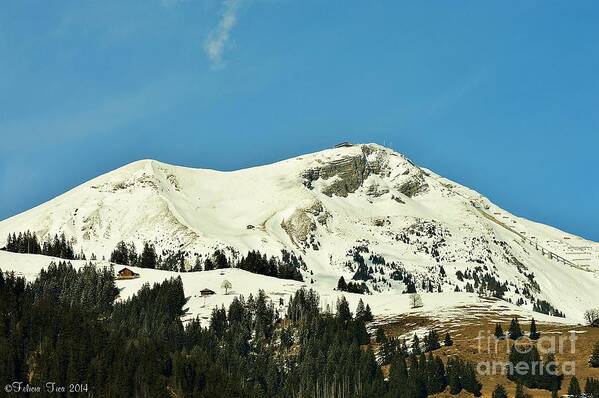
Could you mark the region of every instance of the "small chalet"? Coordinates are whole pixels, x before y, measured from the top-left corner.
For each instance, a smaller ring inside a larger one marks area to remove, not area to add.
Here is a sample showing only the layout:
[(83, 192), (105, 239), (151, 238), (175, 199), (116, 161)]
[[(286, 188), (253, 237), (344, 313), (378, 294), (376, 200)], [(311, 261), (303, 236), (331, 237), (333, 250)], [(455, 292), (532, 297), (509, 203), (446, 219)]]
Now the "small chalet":
[(131, 279), (140, 277), (141, 276), (128, 268), (126, 267), (117, 272), (117, 279)]
[(203, 296), (207, 296), (214, 295), (215, 293), (214, 291), (206, 288), (200, 291), (200, 295)]

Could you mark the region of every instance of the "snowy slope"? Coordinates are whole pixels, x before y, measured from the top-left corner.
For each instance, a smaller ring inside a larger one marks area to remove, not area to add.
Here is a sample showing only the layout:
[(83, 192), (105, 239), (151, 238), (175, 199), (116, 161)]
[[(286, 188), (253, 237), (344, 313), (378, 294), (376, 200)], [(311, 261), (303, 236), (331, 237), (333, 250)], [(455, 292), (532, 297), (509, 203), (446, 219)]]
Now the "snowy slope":
[[(260, 275), (237, 269), (230, 269), (185, 273), (129, 267), (140, 274), (140, 278), (128, 280), (116, 280), (120, 293), (118, 300), (126, 299), (136, 293), (144, 283), (155, 284), (170, 278), (181, 277), (185, 294), (188, 299), (187, 305), (188, 311), (184, 320), (200, 317), (202, 322), (207, 321), (213, 308), (223, 306), (228, 307), (235, 296), (243, 295), (246, 299), (251, 294), (255, 296), (259, 289), (263, 290), (281, 313), (285, 312), (289, 297), (299, 289), (314, 287), (304, 283)], [(527, 318), (534, 316), (537, 320), (556, 323), (575, 323), (577, 319), (559, 318), (537, 313), (533, 314), (524, 308), (503, 301), (482, 299), (475, 294), (450, 292), (444, 293), (422, 293), (423, 307), (411, 309), (408, 294), (398, 295), (364, 295), (341, 292), (321, 286), (318, 290), (323, 310), (334, 310), (338, 299), (343, 296), (347, 299), (352, 310), (356, 308), (360, 299), (370, 305), (378, 322), (385, 323), (395, 319), (396, 315), (406, 314), (430, 316), (438, 320), (460, 319), (477, 314), (464, 308), (484, 307), (485, 312), (494, 311), (509, 315)], [(34, 281), (41, 269), (47, 267), (50, 262), (62, 261), (61, 259), (38, 255), (9, 253), (0, 250), (0, 269), (4, 272), (14, 272), (30, 281)], [(232, 283), (232, 289), (226, 295), (221, 286), (224, 279)], [(199, 291), (206, 288), (216, 291), (215, 295), (202, 297)], [(94, 261), (96, 267), (110, 267), (115, 265), (105, 261)], [(71, 262), (76, 269), (85, 265), (86, 261), (76, 260)], [(279, 304), (280, 297), (284, 302), (284, 306)]]
[[(134, 242), (139, 249), (145, 240), (155, 243), (158, 249), (183, 250), (190, 265), (198, 257), (205, 258), (217, 248), (224, 249), (232, 260), (253, 249), (272, 255), (279, 255), (282, 248), (300, 254), (307, 264), (305, 279), (321, 291), (332, 291), (341, 275), (350, 280), (358, 267), (354, 254), (359, 253), (373, 270), (367, 282), (374, 294), (367, 299), (396, 301), (405, 299), (406, 280), (393, 280), (392, 273), (410, 274), (419, 291), (442, 291), (443, 297), (457, 289), (464, 291), (468, 285), (481, 288), (476, 282), (486, 274), (505, 286), (504, 298), (530, 310), (538, 300), (546, 301), (572, 319), (581, 319), (585, 310), (599, 299), (599, 245), (559, 230), (517, 217), (501, 209), (476, 192), (415, 165), (401, 154), (374, 144), (330, 149), (268, 165), (231, 172), (186, 168), (148, 160), (138, 161), (96, 178), (40, 206), (0, 222), (0, 240), (12, 232), (30, 230), (43, 238), (62, 232), (89, 256), (108, 257), (118, 241)], [(371, 254), (384, 258), (385, 264), (372, 265)], [(201, 278), (194, 274), (185, 274), (185, 278)], [(458, 271), (469, 277), (458, 277)], [(493, 294), (487, 289), (482, 295)]]

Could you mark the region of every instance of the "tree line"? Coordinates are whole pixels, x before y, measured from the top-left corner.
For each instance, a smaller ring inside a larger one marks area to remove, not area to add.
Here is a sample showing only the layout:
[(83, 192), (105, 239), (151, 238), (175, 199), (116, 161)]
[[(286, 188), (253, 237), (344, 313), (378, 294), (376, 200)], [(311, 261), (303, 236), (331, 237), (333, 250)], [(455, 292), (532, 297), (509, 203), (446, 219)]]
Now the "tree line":
[(367, 285), (363, 282), (354, 282), (352, 281), (346, 282), (343, 276), (341, 276), (338, 281), (337, 288), (338, 291), (342, 291), (351, 293), (364, 294), (369, 294), (370, 291)]
[(281, 250), (281, 257), (268, 256), (257, 250), (249, 251), (246, 256), (242, 256), (238, 261), (230, 260), (222, 250), (218, 249), (203, 259), (198, 256), (192, 266), (187, 269), (185, 263), (185, 253), (181, 251), (174, 252), (166, 251), (158, 256), (154, 245), (148, 242), (144, 243), (142, 252), (138, 254), (134, 243), (126, 243), (122, 241), (117, 244), (110, 257), (110, 261), (118, 264), (136, 266), (144, 268), (160, 269), (179, 272), (195, 272), (236, 267), (254, 273), (285, 279), (290, 279), (300, 281), (304, 280), (299, 269), (307, 269), (303, 259), (285, 250)]
[(80, 259), (86, 260), (84, 253), (76, 254), (75, 252), (72, 243), (66, 239), (64, 232), (60, 236), (56, 234), (51, 238), (49, 235), (45, 241), (40, 241), (37, 237), (36, 233), (33, 233), (28, 230), (23, 232), (9, 234), (7, 238), (7, 242), (4, 250), (15, 253), (32, 254), (40, 254), (69, 260)]

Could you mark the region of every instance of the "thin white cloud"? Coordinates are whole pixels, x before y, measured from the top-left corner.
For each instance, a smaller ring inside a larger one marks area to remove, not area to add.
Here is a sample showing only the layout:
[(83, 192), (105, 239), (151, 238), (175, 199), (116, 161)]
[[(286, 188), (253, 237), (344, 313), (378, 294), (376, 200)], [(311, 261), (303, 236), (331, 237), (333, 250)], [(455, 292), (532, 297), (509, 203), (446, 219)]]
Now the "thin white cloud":
[(237, 23), (239, 10), (242, 0), (223, 0), (222, 11), (218, 24), (209, 34), (207, 39), (204, 44), (204, 49), (213, 67), (219, 67), (223, 65), (223, 56), (226, 49), (229, 45), (230, 41), (231, 32)]

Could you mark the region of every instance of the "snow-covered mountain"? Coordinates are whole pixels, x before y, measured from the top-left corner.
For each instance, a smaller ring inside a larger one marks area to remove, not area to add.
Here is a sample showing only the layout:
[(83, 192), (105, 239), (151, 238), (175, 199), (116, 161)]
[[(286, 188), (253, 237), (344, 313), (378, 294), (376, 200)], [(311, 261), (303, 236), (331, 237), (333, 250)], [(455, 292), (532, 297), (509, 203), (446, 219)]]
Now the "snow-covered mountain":
[(404, 156), (378, 144), (344, 146), (294, 158), (269, 165), (230, 172), (179, 167), (152, 160), (138, 161), (96, 178), (42, 205), (0, 222), (0, 240), (10, 233), (31, 230), (41, 238), (63, 233), (88, 256), (108, 257), (119, 241), (134, 242), (139, 249), (145, 241), (153, 242), (159, 250), (182, 250), (189, 265), (221, 248), (233, 260), (254, 249), (277, 257), (283, 248), (302, 257), (305, 262), (304, 279), (318, 288), (332, 289), (340, 278), (365, 280), (374, 295), (402, 294), (412, 282), (417, 291), (434, 292), (474, 291), (484, 295), (500, 295), (506, 300), (528, 309), (558, 310), (579, 321), (586, 310), (599, 300), (599, 244), (510, 214), (476, 192), (416, 165)]

